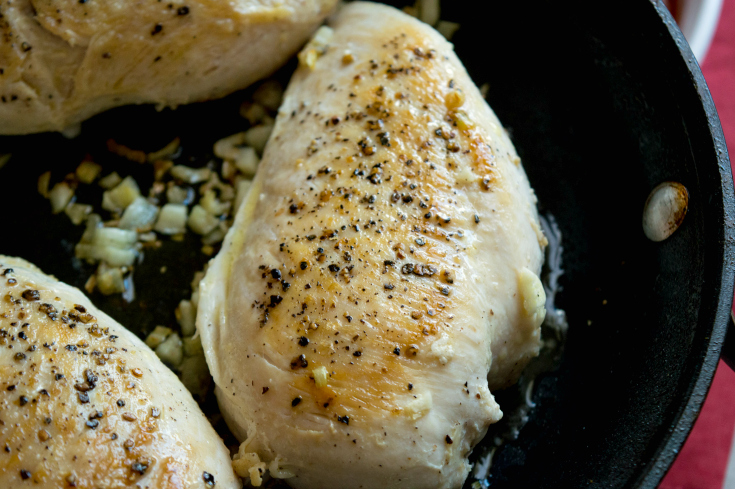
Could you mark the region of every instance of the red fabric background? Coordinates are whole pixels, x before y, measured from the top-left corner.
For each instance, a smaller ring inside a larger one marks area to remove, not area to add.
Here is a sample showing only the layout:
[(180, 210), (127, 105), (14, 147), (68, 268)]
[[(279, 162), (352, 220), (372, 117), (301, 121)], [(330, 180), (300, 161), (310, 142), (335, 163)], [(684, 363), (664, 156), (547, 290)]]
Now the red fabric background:
[[(693, 430), (674, 464), (661, 484), (659, 489), (722, 489), (735, 427), (735, 374), (721, 361), (703, 408)], [(720, 21), (712, 44), (702, 66), (703, 71), (711, 92), (721, 120), (731, 159), (735, 161), (735, 0), (725, 0)]]

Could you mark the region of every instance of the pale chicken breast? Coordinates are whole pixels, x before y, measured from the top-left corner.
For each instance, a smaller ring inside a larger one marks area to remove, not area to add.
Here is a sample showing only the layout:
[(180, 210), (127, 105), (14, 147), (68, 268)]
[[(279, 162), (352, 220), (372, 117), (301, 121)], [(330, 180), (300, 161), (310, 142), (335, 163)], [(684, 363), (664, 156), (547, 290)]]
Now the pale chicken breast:
[(301, 64), (291, 81), (253, 185), (223, 246), (201, 284), (197, 325), (216, 386), (221, 409), (234, 433), (244, 442), (233, 465), (257, 485), (266, 471), (298, 488), (459, 488), (471, 469), (466, 458), (501, 412), (490, 390), (512, 384), (539, 348), (539, 328), (545, 314), (543, 288), (538, 278), (545, 242), (538, 223), (534, 196), (511, 142), (445, 39), (428, 26), (391, 7), (368, 3), (349, 3), (300, 54)]
[(0, 256), (0, 487), (5, 488), (168, 488), (239, 488), (240, 484), (231, 467), (228, 451), (181, 382), (144, 343), (114, 320), (94, 307), (80, 291), (44, 274), (34, 266), (22, 260)]
[(104, 110), (121, 105), (149, 103), (170, 107), (224, 96), (270, 74), (281, 66), (300, 48), (335, 5), (337, 0), (103, 0), (12, 0), (0, 4), (0, 135), (64, 130)]

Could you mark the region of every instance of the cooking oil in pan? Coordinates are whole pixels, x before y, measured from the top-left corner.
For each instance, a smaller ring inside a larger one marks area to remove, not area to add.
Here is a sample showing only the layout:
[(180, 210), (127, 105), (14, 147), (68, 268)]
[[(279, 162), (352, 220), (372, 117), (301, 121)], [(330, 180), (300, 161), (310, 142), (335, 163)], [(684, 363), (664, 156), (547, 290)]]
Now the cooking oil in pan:
[(490, 470), (495, 453), (507, 442), (517, 439), (535, 405), (533, 401), (534, 384), (537, 376), (554, 369), (560, 360), (568, 326), (565, 311), (555, 306), (555, 296), (559, 289), (558, 281), (563, 273), (562, 260), (562, 236), (555, 219), (551, 214), (540, 216), (541, 225), (549, 243), (545, 252), (545, 261), (541, 276), (546, 295), (546, 316), (542, 326), (542, 343), (539, 356), (530, 362), (522, 374), (517, 384), (503, 391), (494, 393), (504, 415), (501, 421), (490, 427), (482, 444), (475, 449), (474, 466), (466, 486), (475, 489), (491, 487)]

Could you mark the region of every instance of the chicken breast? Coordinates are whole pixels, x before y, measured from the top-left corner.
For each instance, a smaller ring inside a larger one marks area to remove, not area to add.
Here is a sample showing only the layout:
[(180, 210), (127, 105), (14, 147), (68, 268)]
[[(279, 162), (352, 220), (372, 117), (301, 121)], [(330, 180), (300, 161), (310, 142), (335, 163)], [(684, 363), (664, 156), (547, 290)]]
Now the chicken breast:
[(16, 0), (1, 3), (0, 11), (0, 134), (18, 134), (63, 130), (109, 108), (129, 104), (153, 103), (162, 108), (224, 96), (270, 74), (285, 63), (305, 42), (334, 6), (337, 0), (168, 0), (164, 2), (124, 0)]
[(111, 318), (95, 308), (79, 290), (55, 280), (23, 260), (0, 256), (0, 453), (0, 488), (36, 487), (41, 488), (211, 488), (240, 488), (240, 483), (233, 472), (228, 451), (181, 382), (144, 343)]
[(258, 484), (265, 471), (297, 488), (459, 488), (469, 472), (468, 454), (502, 413), (489, 390), (512, 384), (539, 348), (539, 328), (545, 313), (543, 288), (538, 278), (545, 242), (537, 218), (535, 198), (511, 142), (445, 39), (430, 27), (391, 7), (361, 2), (348, 4), (302, 51), (250, 193), (238, 211), (235, 224), (201, 284), (197, 324), (216, 385), (220, 406), (233, 432), (244, 442), (234, 463), (238, 473)]

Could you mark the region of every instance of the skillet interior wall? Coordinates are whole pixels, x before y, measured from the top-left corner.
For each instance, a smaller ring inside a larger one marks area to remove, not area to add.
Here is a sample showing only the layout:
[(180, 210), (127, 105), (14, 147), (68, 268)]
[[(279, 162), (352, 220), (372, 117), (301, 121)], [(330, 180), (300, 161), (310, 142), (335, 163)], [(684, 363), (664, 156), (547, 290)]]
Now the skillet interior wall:
[[(694, 152), (709, 136), (707, 124), (678, 51), (648, 1), (612, 9), (581, 2), (456, 2), (445, 2), (442, 17), (463, 24), (454, 39), (457, 52), (478, 84), (490, 82), (489, 103), (511, 132), (543, 211), (555, 215), (564, 235), (564, 274), (557, 303), (568, 312), (570, 330), (561, 368), (538, 379), (534, 400), (537, 406), (518, 440), (507, 444), (495, 454), (490, 480), (492, 487), (625, 487), (641, 482), (652, 488), (663, 473), (650, 464), (676, 423), (700, 373), (716, 311), (722, 270), (722, 198), (715, 155)], [(104, 143), (109, 136), (136, 148), (155, 150), (180, 135), (186, 152), (181, 163), (196, 165), (209, 159), (215, 139), (245, 129), (237, 111), (242, 95), (157, 113), (150, 107), (121, 108), (85, 122), (81, 139), (66, 140), (56, 134), (0, 139), (2, 151), (14, 151), (13, 160), (0, 171), (5, 207), (0, 219), (2, 238), (0, 252), (25, 257), (61, 279), (81, 288), (90, 270), (71, 258), (82, 229), (71, 227), (65, 215), (49, 217), (49, 205), (35, 193), (36, 177), (50, 167), (61, 176), (74, 168), (87, 152), (104, 156)], [(142, 337), (155, 325), (172, 321), (172, 312), (179, 300), (187, 297), (190, 275), (206, 261), (195, 238), (184, 243), (166, 243), (160, 250), (148, 253), (134, 275), (139, 301), (127, 305), (117, 298), (92, 295), (95, 303)], [(641, 209), (650, 189), (667, 178), (685, 183), (690, 192), (690, 211), (681, 229), (669, 240), (659, 245), (646, 241), (641, 229)], [(136, 165), (107, 156), (105, 167), (142, 174)]]
[[(695, 417), (707, 388), (695, 385), (700, 374), (709, 386), (714, 361), (702, 371), (702, 362), (715, 335), (711, 335), (719, 300), (732, 298), (731, 277), (725, 291), (719, 290), (722, 279), (733, 274), (725, 265), (721, 176), (705, 113), (677, 47), (649, 2), (631, 2), (614, 9), (582, 2), (495, 3), (479, 15), (476, 9), (454, 9), (454, 19), (463, 25), (453, 42), (476, 82), (490, 82), (489, 102), (512, 135), (543, 211), (550, 211), (559, 222), (564, 240), (564, 274), (558, 304), (567, 311), (571, 329), (560, 369), (539, 379), (534, 400), (538, 406), (518, 441), (495, 454), (491, 487), (656, 487), (688, 431), (688, 426), (671, 437), (678, 419)], [(645, 239), (641, 227), (641, 211), (649, 190), (666, 179), (682, 182), (690, 191), (690, 210), (683, 226), (667, 241), (656, 244)], [(695, 399), (687, 411), (683, 408), (695, 389)], [(727, 197), (732, 206), (732, 184)]]

